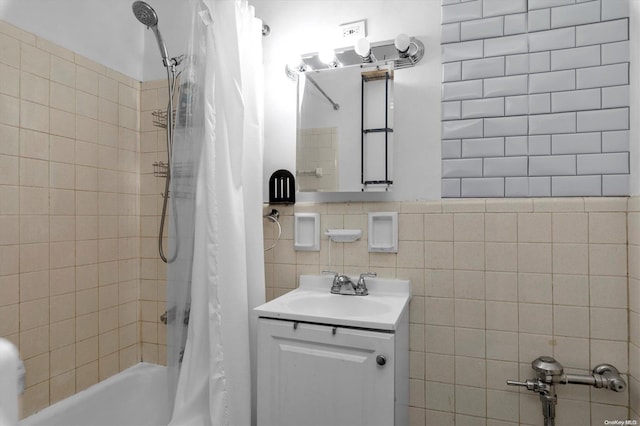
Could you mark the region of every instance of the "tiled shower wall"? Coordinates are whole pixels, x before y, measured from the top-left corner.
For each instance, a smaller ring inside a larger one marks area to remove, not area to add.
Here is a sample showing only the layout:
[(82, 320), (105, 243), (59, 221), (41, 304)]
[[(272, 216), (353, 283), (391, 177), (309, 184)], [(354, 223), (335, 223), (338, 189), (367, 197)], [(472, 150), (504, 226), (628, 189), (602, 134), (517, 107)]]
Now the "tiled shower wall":
[[(166, 131), (154, 123), (153, 112), (166, 110), (168, 95), (166, 80), (143, 82), (141, 87), (140, 198), (141, 249), (140, 258), (140, 297), (141, 321), (142, 361), (166, 364), (166, 326), (158, 320), (165, 310), (166, 278), (166, 265), (158, 256), (158, 232), (161, 216), (165, 178), (154, 176), (154, 163), (159, 162), (167, 163)], [(169, 203), (165, 222), (164, 241), (165, 255), (171, 255), (168, 251), (167, 240), (171, 209)]]
[(636, 419), (640, 419), (640, 198), (632, 198), (629, 203), (628, 224), (628, 251), (629, 255), (628, 259), (629, 269), (629, 289), (628, 293), (629, 301), (629, 369), (630, 414), (630, 418)]
[(140, 236), (138, 186), (140, 83), (36, 36), (0, 21), (0, 334), (16, 344), (26, 365), (26, 389), (22, 400), (24, 417), (116, 373), (140, 360), (138, 316)]
[(629, 194), (629, 0), (598, 0), (586, 1), (564, 0), (442, 0), (442, 197), (612, 196)]
[[(629, 274), (638, 277), (638, 199), (632, 199), (627, 230), (627, 198), (502, 199), (450, 200), (431, 202), (297, 204), (293, 206), (265, 206), (265, 213), (276, 207), (281, 212), (282, 237), (273, 250), (266, 253), (265, 266), (268, 300), (296, 288), (299, 274), (317, 274), (326, 268), (354, 276), (365, 271), (376, 271), (380, 276), (411, 279), (413, 296), (410, 307), (410, 421), (412, 425), (543, 425), (539, 396), (504, 384), (507, 379), (526, 379), (534, 376), (530, 361), (541, 355), (555, 356), (569, 373), (588, 373), (597, 363), (608, 362), (618, 367), (629, 384), (629, 392), (619, 393), (580, 386), (558, 386), (557, 425), (602, 425), (605, 419), (638, 419), (638, 279), (627, 285), (627, 241), (629, 237)], [(353, 243), (330, 243), (323, 235), (319, 252), (293, 250), (293, 212), (320, 212), (322, 228), (362, 228), (362, 239)], [(378, 211), (399, 211), (399, 253), (369, 253), (367, 247), (367, 213)], [(271, 247), (277, 234), (275, 224), (265, 221), (265, 247)], [(628, 305), (632, 316), (628, 321)]]

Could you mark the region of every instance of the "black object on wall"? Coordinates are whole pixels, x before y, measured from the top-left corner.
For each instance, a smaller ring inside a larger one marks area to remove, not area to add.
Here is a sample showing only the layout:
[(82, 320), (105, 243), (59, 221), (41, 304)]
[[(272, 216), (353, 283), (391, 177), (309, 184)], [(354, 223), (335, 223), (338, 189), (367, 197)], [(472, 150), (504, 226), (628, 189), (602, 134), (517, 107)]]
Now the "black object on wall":
[(272, 174), (269, 180), (269, 204), (295, 204), (295, 194), (296, 188), (295, 183), (295, 179), (292, 173), (284, 169), (280, 169)]

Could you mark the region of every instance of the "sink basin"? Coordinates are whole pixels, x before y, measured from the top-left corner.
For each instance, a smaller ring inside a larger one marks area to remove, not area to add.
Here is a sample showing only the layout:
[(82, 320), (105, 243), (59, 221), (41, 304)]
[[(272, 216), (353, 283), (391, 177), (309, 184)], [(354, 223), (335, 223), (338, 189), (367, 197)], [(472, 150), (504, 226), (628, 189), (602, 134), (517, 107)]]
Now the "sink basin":
[(301, 275), (299, 288), (254, 309), (259, 317), (364, 328), (388, 330), (395, 330), (402, 315), (407, 313), (409, 300), (411, 296), (409, 280), (367, 278), (368, 296), (335, 295), (330, 293), (332, 277), (325, 275)]

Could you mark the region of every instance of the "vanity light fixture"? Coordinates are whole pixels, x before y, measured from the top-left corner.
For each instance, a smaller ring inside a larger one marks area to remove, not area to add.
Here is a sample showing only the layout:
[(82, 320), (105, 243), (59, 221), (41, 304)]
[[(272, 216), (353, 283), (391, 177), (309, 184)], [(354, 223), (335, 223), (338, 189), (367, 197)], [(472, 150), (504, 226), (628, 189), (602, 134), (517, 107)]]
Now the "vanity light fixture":
[(297, 81), (298, 74), (302, 72), (310, 71), (312, 68), (306, 64), (300, 57), (299, 57), (292, 60), (285, 65), (285, 72), (287, 76), (292, 80)]
[(321, 70), (348, 66), (392, 62), (395, 70), (414, 66), (423, 58), (425, 49), (424, 44), (419, 40), (404, 34), (399, 34), (395, 39), (379, 42), (371, 42), (365, 38), (359, 39), (354, 46), (312, 53), (304, 54), (287, 64), (285, 68), (286, 75), (292, 80), (296, 81), (298, 73), (314, 70)]
[(360, 38), (356, 43), (354, 47), (355, 52), (362, 58), (362, 63), (372, 63), (376, 61), (376, 59), (371, 50), (371, 45), (369, 41), (365, 38)]
[(321, 62), (325, 64), (330, 68), (336, 68), (340, 66), (341, 66), (341, 64), (338, 60), (336, 56), (334, 51), (331, 49), (325, 49), (327, 50), (320, 51), (318, 57)]

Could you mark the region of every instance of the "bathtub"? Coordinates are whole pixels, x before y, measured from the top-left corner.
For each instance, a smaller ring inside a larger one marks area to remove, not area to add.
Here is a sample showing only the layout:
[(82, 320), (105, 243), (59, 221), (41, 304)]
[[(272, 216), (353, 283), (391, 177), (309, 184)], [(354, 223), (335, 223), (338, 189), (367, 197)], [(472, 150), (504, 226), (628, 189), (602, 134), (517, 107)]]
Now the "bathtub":
[(26, 418), (19, 422), (19, 426), (35, 425), (58, 426), (123, 426), (127, 425), (144, 426), (168, 425), (169, 415), (167, 388), (167, 376), (166, 367), (142, 362), (125, 370), (74, 395), (52, 405), (33, 415)]

